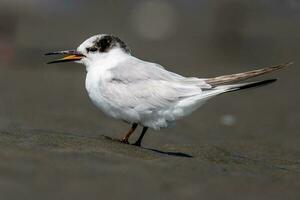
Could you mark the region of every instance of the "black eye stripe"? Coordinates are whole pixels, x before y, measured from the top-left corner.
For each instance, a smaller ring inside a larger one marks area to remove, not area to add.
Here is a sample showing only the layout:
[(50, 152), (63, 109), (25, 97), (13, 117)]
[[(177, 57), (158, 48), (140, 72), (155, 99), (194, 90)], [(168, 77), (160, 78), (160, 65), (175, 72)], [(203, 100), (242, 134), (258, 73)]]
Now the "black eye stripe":
[(95, 52), (99, 50), (95, 47), (89, 47), (91, 48), (86, 48), (87, 52)]

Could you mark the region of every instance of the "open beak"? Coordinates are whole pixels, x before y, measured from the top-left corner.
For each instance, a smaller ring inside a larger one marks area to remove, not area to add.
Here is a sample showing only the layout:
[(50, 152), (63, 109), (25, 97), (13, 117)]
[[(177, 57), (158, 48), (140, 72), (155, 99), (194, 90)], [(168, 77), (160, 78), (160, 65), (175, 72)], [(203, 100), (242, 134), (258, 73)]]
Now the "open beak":
[(66, 56), (60, 59), (53, 61), (47, 63), (47, 64), (60, 63), (65, 62), (78, 61), (82, 59), (84, 57), (85, 57), (81, 52), (74, 50), (68, 50), (64, 51), (60, 51), (52, 52), (45, 54), (46, 56), (51, 55), (66, 55)]

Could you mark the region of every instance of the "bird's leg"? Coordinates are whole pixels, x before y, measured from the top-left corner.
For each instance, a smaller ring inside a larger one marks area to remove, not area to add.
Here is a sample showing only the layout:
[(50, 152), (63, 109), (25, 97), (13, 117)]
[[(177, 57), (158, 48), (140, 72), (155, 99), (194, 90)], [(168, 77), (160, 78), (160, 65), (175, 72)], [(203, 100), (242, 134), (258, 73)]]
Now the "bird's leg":
[(133, 123), (132, 126), (126, 134), (122, 139), (120, 139), (118, 140), (122, 143), (129, 144), (129, 141), (128, 140), (132, 133), (134, 132), (138, 125), (137, 123)]
[(144, 127), (141, 134), (138, 139), (133, 145), (137, 146), (141, 146), (141, 143), (143, 138), (145, 134), (148, 129), (148, 127)]

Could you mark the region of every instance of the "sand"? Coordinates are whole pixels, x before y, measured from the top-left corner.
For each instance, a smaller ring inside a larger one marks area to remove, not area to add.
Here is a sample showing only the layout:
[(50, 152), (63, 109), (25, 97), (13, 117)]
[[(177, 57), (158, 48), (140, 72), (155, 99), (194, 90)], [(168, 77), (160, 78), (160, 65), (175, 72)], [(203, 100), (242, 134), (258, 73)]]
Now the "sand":
[(236, 198), (245, 199), (299, 199), (299, 177), (300, 167), (299, 152), (288, 151), (277, 146), (266, 146), (262, 144), (234, 142), (230, 143), (200, 143), (196, 145), (177, 145), (167, 144), (154, 148), (146, 146), (141, 148), (112, 141), (103, 136), (91, 137), (69, 133), (40, 130), (27, 130), (11, 131), (7, 130), (0, 133), (0, 177), (0, 191), (1, 199), (203, 199), (232, 199)]

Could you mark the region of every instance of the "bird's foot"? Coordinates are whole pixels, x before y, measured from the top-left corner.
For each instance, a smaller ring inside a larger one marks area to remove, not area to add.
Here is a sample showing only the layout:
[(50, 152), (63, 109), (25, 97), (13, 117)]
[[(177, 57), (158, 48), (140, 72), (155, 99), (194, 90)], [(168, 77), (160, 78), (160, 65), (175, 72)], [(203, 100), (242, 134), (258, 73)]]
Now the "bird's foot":
[(129, 144), (129, 143), (128, 139), (124, 138), (120, 139), (118, 138), (114, 138), (111, 140), (115, 141), (125, 144)]
[(125, 144), (129, 144), (129, 143), (128, 139), (124, 138), (120, 139), (121, 138), (114, 138), (107, 136), (103, 136), (107, 139), (115, 142), (119, 142)]
[(119, 141), (120, 143), (129, 144), (129, 143), (128, 139), (122, 138), (124, 139), (119, 139)]
[(137, 141), (136, 142), (132, 144), (132, 145), (136, 146), (141, 147), (141, 142)]

